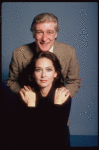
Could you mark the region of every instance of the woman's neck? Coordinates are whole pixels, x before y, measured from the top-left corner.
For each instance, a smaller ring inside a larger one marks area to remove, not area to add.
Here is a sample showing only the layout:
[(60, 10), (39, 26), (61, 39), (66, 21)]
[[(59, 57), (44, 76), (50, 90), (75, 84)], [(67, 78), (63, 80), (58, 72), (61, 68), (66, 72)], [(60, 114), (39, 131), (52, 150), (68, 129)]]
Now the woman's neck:
[(51, 88), (51, 86), (43, 88), (40, 88), (40, 92), (43, 97), (46, 97), (48, 94)]

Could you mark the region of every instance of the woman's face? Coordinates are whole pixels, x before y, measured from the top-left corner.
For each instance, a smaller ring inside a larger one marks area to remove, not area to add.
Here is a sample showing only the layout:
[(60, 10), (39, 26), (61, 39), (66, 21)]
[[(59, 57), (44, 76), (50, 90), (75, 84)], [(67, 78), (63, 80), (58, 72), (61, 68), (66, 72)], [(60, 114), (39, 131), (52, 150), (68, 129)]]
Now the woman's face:
[(47, 88), (45, 87), (49, 88), (48, 87), (50, 88), (52, 85), (54, 79), (57, 75), (57, 74), (53, 65), (52, 61), (50, 59), (43, 57), (45, 58), (40, 58), (36, 61), (35, 70), (33, 74), (33, 78), (34, 77), (36, 82), (40, 88)]

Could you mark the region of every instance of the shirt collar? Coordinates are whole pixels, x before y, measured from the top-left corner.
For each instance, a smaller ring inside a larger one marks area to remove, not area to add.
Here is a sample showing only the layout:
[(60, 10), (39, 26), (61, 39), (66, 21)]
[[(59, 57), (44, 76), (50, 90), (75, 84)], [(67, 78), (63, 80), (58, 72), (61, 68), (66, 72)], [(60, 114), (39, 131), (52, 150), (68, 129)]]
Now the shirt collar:
[[(52, 46), (49, 51), (53, 53), (53, 46)], [(36, 48), (36, 52), (39, 52), (39, 49), (37, 45)]]
[(53, 45), (49, 51), (53, 53)]

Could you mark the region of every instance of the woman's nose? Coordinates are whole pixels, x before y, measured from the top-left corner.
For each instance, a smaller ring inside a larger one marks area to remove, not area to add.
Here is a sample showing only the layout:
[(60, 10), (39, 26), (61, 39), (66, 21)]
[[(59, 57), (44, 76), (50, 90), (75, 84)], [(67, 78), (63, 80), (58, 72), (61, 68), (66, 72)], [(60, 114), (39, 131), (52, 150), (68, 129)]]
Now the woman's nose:
[(42, 77), (46, 77), (46, 71), (42, 71)]

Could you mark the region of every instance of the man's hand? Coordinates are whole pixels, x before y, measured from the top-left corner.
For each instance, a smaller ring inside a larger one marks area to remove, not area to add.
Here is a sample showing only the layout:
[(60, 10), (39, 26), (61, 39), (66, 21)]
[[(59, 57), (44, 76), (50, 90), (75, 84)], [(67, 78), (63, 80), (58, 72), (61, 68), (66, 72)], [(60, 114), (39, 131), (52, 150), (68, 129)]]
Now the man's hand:
[(70, 94), (69, 90), (64, 87), (60, 88), (57, 88), (55, 92), (54, 103), (55, 104), (57, 104), (61, 105), (65, 102), (67, 102), (65, 101), (69, 98)]
[(26, 103), (28, 107), (35, 107), (36, 105), (36, 94), (32, 89), (30, 86), (23, 86), (25, 87), (21, 89), (19, 93), (21, 97), (22, 100)]

